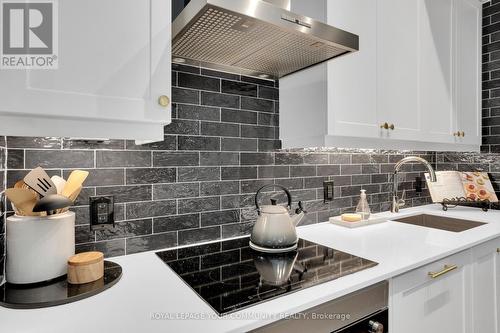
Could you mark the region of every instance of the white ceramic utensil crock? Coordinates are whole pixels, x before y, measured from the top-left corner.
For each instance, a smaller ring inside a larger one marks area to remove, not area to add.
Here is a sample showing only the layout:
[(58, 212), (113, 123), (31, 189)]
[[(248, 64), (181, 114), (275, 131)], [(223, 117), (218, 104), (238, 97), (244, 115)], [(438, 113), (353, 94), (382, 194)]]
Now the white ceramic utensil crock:
[(8, 283), (27, 284), (47, 281), (65, 275), (67, 271), (67, 259), (75, 254), (75, 213), (69, 211), (64, 213), (41, 217), (12, 216), (7, 218), (6, 231), (6, 241), (7, 245), (6, 254), (6, 279)]

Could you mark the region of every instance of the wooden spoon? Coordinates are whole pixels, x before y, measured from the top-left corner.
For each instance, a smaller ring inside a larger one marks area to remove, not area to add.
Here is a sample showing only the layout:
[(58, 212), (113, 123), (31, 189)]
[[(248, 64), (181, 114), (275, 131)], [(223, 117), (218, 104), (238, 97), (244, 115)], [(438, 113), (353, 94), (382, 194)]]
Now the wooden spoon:
[(33, 212), (33, 208), (39, 198), (30, 190), (22, 188), (10, 188), (5, 191), (5, 194), (11, 202), (15, 208), (18, 215), (29, 216), (38, 216), (39, 214)]
[[(68, 200), (69, 199), (74, 203), (82, 190), (82, 186), (79, 186), (75, 191), (68, 196)], [(65, 207), (67, 208), (60, 209), (58, 212), (58, 213), (62, 213), (68, 211), (69, 209), (69, 207)]]
[(87, 177), (88, 177), (89, 173), (88, 171), (78, 170), (74, 170), (67, 179), (66, 184), (61, 194), (69, 198), (83, 183)]

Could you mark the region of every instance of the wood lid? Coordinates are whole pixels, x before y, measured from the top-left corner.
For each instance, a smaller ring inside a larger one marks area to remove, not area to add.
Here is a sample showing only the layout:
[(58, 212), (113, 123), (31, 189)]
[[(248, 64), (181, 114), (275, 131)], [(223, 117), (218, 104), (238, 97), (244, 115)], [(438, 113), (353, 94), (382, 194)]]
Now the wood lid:
[(68, 260), (68, 265), (77, 266), (89, 265), (90, 264), (96, 263), (103, 260), (104, 256), (102, 252), (93, 251), (91, 252), (85, 252), (81, 253), (71, 256)]

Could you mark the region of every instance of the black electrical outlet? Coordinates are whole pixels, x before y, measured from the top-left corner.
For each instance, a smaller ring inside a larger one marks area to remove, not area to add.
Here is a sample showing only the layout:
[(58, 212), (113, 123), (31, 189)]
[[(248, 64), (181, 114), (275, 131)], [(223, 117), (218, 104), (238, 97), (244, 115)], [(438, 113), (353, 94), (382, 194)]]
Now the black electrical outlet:
[(423, 190), (423, 182), (421, 177), (417, 176), (416, 178), (415, 176), (415, 190), (417, 193), (421, 193)]
[(108, 226), (114, 227), (114, 196), (92, 196), (89, 198), (90, 212), (90, 225), (92, 230), (101, 229), (105, 228)]
[(334, 197), (334, 181), (325, 181), (324, 183), (323, 181), (324, 199), (324, 203), (333, 201)]

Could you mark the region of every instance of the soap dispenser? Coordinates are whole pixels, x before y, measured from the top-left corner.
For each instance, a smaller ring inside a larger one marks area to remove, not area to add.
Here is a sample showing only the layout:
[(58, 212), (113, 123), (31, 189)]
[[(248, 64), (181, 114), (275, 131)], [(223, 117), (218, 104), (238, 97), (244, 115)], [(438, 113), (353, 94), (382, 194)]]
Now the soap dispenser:
[(368, 220), (370, 216), (370, 208), (368, 203), (366, 194), (366, 190), (363, 189), (359, 192), (361, 192), (359, 201), (356, 208), (356, 213), (362, 216), (362, 220)]

